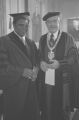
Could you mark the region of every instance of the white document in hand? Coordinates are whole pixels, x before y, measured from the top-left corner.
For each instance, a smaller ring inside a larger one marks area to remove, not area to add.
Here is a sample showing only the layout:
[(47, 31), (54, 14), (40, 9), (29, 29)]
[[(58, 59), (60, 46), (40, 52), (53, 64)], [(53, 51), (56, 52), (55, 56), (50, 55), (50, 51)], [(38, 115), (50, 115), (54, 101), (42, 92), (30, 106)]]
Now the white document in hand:
[(45, 84), (53, 85), (54, 87), (55, 83), (55, 69), (48, 69), (45, 74)]

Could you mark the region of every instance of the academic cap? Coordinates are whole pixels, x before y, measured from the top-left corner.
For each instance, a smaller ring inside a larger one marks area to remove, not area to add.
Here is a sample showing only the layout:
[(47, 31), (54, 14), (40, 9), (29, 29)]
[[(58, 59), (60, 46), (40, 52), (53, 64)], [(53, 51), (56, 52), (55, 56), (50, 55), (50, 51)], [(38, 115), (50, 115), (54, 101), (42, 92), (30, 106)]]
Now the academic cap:
[(46, 21), (48, 18), (52, 17), (61, 15), (60, 14), (60, 12), (48, 12), (48, 13), (44, 15), (43, 20), (44, 21)]
[(13, 21), (16, 21), (21, 18), (26, 19), (28, 18), (26, 17), (31, 15), (30, 14), (29, 12), (22, 12), (24, 13), (19, 13), (9, 14), (12, 18), (13, 16)]

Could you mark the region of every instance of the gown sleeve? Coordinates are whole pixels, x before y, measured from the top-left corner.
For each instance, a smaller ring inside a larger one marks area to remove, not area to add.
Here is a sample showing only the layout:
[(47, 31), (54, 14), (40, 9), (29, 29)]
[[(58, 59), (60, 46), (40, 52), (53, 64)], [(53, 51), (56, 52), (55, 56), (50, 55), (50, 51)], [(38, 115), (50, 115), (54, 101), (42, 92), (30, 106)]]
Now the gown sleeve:
[(67, 36), (67, 40), (65, 44), (66, 44), (65, 47), (65, 54), (64, 59), (66, 62), (66, 63), (62, 65), (62, 69), (63, 73), (62, 76), (63, 74), (63, 106), (66, 111), (70, 111), (69, 110), (73, 111), (74, 107), (74, 82), (77, 74), (76, 73), (76, 72), (78, 68), (78, 52), (74, 42), (74, 40), (71, 36)]

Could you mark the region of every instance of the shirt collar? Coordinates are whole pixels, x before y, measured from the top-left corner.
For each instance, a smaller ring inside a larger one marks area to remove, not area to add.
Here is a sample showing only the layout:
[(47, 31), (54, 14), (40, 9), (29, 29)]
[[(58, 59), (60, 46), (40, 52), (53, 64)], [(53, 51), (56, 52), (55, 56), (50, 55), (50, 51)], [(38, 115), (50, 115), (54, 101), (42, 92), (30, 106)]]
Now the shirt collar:
[(15, 30), (14, 32), (21, 40), (22, 38), (25, 39), (25, 36), (21, 37), (18, 33), (17, 34)]
[(56, 39), (58, 35), (58, 31), (54, 33), (54, 39)]
[(24, 46), (26, 42), (25, 41), (25, 36), (22, 37), (16, 33), (16, 31), (13, 32), (20, 38), (20, 40), (23, 42)]
[[(54, 38), (54, 40), (57, 38), (58, 34), (59, 31), (58, 31), (54, 33), (53, 32)], [(51, 34), (51, 33), (49, 31), (48, 36), (49, 39)]]

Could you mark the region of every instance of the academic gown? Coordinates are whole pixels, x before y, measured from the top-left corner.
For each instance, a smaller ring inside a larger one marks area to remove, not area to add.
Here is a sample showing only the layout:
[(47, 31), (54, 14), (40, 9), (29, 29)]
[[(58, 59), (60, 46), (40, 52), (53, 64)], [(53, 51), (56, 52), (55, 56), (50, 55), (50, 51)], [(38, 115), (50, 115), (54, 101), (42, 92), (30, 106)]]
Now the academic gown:
[(32, 67), (37, 65), (36, 58), (36, 49), (35, 45), (32, 41), (27, 38), (26, 39), (27, 43), (29, 47), (29, 52), (26, 48), (21, 41), (14, 32), (13, 32), (9, 34), (0, 38), (0, 73), (0, 89), (2, 89), (4, 93), (4, 100), (3, 98), (4, 105), (3, 103), (4, 109), (4, 119), (7, 120), (22, 120), (26, 119), (31, 120), (39, 120), (39, 109), (37, 97), (36, 88), (36, 82), (34, 82), (30, 79), (26, 78), (22, 76), (24, 68), (30, 68), (30, 69), (34, 68)]
[[(64, 110), (63, 112), (64, 106), (69, 107), (69, 109), (73, 109), (74, 100), (73, 95), (74, 97), (73, 86), (73, 80), (74, 76), (72, 68), (72, 64), (73, 65), (76, 63), (77, 59), (77, 51), (73, 41), (72, 37), (64, 32), (62, 32), (57, 45), (54, 50), (55, 54), (55, 59), (59, 61), (60, 62), (60, 66), (59, 68), (55, 70), (55, 84), (54, 86), (46, 84), (45, 83), (45, 73), (40, 69), (38, 76), (39, 82), (39, 92), (40, 104), (41, 114), (42, 120), (64, 120)], [(46, 34), (41, 37), (39, 44), (40, 61), (42, 61), (42, 60), (48, 63), (49, 63), (48, 56), (48, 52), (49, 50), (47, 44), (47, 34)], [(64, 60), (69, 61), (70, 61), (70, 64), (64, 62)]]

